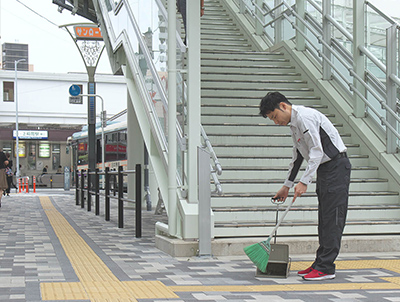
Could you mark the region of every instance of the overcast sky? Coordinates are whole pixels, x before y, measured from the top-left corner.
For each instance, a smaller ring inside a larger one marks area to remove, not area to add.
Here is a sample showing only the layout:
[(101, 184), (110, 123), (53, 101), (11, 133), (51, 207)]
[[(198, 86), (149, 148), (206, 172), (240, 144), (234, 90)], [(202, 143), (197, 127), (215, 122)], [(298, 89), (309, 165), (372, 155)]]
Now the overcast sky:
[[(77, 48), (72, 39), (66, 31), (57, 27), (60, 25), (83, 22), (86, 23), (91, 21), (76, 15), (74, 17), (69, 11), (65, 10), (60, 14), (57, 10), (58, 6), (52, 3), (52, 0), (1, 0), (1, 44), (6, 42), (15, 43), (22, 43), (29, 44), (29, 63), (34, 65), (34, 71), (41, 72), (58, 72), (62, 73), (71, 72), (86, 72), (85, 66)], [(105, 49), (98, 65), (97, 73), (111, 73), (111, 69), (109, 64), (107, 55)], [(37, 15), (20, 3), (22, 3), (36, 11)], [(42, 16), (56, 24), (54, 25), (40, 16)]]
[[(34, 71), (41, 72), (86, 72), (83, 62), (76, 47), (68, 33), (57, 26), (72, 23), (87, 22), (89, 21), (78, 16), (72, 16), (70, 12), (65, 10), (62, 14), (57, 11), (57, 5), (53, 4), (51, 0), (0, 0), (1, 5), (0, 16), (1, 25), (0, 32), (0, 43), (12, 42), (29, 44), (29, 63), (34, 65)], [(380, 9), (385, 12), (396, 14), (400, 17), (400, 0), (371, 0), (372, 3)], [(98, 73), (111, 73), (106, 51), (104, 51), (97, 70)], [(24, 6), (23, 3), (38, 13), (36, 14)], [(57, 25), (54, 25), (38, 15), (41, 15)]]

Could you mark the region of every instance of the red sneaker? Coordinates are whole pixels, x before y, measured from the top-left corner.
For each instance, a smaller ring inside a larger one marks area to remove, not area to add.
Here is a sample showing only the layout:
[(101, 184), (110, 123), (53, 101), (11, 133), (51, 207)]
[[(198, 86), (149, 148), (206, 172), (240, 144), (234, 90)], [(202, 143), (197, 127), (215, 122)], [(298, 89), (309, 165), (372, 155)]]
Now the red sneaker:
[(326, 274), (317, 270), (313, 269), (310, 273), (304, 276), (303, 277), (304, 280), (311, 281), (316, 281), (323, 280), (334, 279), (335, 278), (335, 274)]
[(304, 270), (300, 271), (297, 272), (298, 276), (304, 276), (310, 273), (310, 271), (311, 273), (313, 269), (310, 265), (310, 267)]

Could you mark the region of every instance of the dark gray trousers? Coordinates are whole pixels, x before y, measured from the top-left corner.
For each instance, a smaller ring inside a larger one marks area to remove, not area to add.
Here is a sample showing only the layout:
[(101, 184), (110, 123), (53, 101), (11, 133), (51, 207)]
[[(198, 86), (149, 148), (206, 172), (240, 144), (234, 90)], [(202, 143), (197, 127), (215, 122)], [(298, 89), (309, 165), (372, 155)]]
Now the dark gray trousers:
[(346, 220), (348, 205), (348, 200), (350, 179), (351, 165), (347, 155), (330, 161), (319, 166), (317, 173), (317, 186), (316, 190), (318, 198), (318, 225), (319, 247), (316, 253), (316, 258), (311, 267), (326, 274), (335, 274), (335, 266), (334, 262), (338, 256), (341, 245), (341, 240)]

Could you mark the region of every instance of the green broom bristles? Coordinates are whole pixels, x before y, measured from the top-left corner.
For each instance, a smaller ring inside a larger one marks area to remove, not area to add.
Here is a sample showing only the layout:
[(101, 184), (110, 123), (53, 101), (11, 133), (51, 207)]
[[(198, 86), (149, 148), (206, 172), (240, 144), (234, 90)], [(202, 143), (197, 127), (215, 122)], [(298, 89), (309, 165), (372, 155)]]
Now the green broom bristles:
[(250, 259), (257, 267), (261, 272), (265, 273), (266, 271), (267, 266), (270, 254), (271, 248), (270, 242), (271, 238), (268, 238), (267, 240), (248, 246), (244, 248), (244, 251)]

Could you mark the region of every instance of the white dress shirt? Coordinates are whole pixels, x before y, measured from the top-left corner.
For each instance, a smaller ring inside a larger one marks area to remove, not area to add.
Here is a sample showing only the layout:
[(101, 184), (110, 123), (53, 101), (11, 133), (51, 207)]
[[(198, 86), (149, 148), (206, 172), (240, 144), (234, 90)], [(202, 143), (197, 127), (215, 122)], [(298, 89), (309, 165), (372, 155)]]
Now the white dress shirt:
[(306, 185), (310, 184), (320, 164), (327, 162), (339, 154), (347, 150), (337, 130), (325, 115), (314, 109), (296, 105), (292, 105), (290, 128), (294, 145), (293, 148), (293, 156), (289, 167), (289, 171), (286, 179), (284, 185), (290, 188), (293, 187), (295, 179), (304, 158), (307, 162), (307, 166), (303, 175), (301, 176), (300, 181)]

